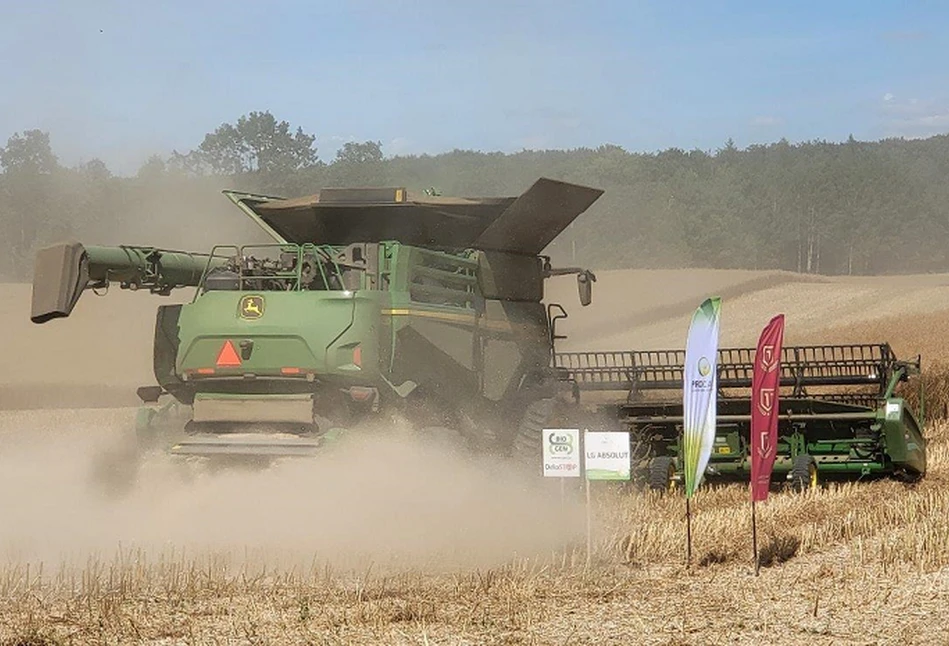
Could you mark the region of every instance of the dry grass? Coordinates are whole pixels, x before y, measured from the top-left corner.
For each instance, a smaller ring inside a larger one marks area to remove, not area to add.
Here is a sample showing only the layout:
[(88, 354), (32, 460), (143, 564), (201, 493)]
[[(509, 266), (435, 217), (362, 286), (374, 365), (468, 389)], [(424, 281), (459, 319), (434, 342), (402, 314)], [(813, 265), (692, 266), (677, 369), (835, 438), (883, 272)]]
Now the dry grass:
[(949, 309), (925, 314), (910, 312), (855, 324), (843, 326), (829, 326), (819, 333), (810, 335), (811, 342), (820, 343), (875, 343), (883, 341), (888, 342), (898, 356), (903, 359), (915, 359), (916, 355), (921, 355), (925, 366), (949, 362)]
[(600, 488), (594, 492), (594, 551), (588, 565), (583, 545), (571, 545), (540, 558), (514, 558), (507, 565), (485, 570), (449, 569), (443, 564), (402, 569), (390, 563), (369, 562), (343, 571), (323, 562), (290, 569), (271, 566), (265, 553), (239, 559), (213, 554), (194, 555), (174, 550), (157, 555), (128, 549), (79, 563), (39, 564), (10, 563), (0, 571), (0, 644), (233, 643), (260, 644), (306, 643), (505, 644), (636, 643), (676, 644), (790, 641), (816, 643), (918, 643), (939, 637), (943, 627), (928, 614), (941, 613), (949, 591), (949, 423), (940, 423), (931, 431), (931, 474), (914, 487), (888, 481), (834, 485), (804, 494), (776, 491), (758, 513), (764, 568), (760, 577), (753, 577), (746, 488), (735, 485), (704, 489), (693, 503), (694, 566), (684, 567), (684, 509), (681, 497)]
[(912, 379), (908, 384), (902, 386), (900, 390), (914, 408), (918, 409), (920, 392), (918, 386), (921, 380), (925, 397), (925, 406), (928, 416), (936, 418), (949, 418), (949, 309), (929, 314), (894, 316), (852, 325), (832, 327), (810, 337), (808, 342), (819, 343), (869, 343), (888, 342), (900, 359), (911, 360), (921, 357), (923, 370), (921, 377)]

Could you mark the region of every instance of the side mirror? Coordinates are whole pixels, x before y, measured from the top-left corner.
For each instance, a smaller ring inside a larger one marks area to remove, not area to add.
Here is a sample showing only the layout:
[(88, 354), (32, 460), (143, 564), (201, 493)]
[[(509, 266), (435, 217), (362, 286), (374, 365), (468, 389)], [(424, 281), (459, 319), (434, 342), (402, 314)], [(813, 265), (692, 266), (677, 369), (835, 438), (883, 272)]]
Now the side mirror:
[(588, 306), (592, 301), (592, 283), (596, 281), (595, 275), (592, 271), (587, 270), (580, 272), (577, 276), (579, 297), (582, 306)]

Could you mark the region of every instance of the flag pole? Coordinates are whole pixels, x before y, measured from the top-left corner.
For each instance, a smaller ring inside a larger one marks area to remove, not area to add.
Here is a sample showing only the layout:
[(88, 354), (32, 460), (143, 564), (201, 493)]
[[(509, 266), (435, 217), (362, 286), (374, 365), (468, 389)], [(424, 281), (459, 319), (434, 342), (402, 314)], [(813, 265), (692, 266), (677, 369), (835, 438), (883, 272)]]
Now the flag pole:
[(691, 531), (691, 522), (690, 499), (687, 495), (686, 500), (687, 535), (687, 568), (691, 567), (692, 544)]
[(760, 563), (758, 550), (757, 537), (756, 510), (756, 503), (754, 497), (752, 497), (752, 530), (753, 548), (755, 571), (755, 576), (759, 576), (760, 567)]

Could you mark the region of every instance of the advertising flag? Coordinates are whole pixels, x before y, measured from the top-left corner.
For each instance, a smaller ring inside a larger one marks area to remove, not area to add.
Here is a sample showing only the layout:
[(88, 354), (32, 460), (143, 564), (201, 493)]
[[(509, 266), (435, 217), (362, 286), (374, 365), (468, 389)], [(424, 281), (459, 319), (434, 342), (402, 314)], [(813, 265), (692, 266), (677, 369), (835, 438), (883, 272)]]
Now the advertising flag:
[(757, 345), (752, 376), (751, 425), (751, 485), (753, 501), (763, 501), (767, 499), (772, 471), (776, 455), (782, 349), (784, 328), (784, 315), (778, 315), (772, 319), (762, 332)]
[(683, 392), (683, 456), (686, 498), (691, 498), (700, 485), (711, 454), (715, 436), (717, 399), (717, 373), (718, 345), (721, 299), (714, 297), (704, 301), (693, 316), (686, 345)]

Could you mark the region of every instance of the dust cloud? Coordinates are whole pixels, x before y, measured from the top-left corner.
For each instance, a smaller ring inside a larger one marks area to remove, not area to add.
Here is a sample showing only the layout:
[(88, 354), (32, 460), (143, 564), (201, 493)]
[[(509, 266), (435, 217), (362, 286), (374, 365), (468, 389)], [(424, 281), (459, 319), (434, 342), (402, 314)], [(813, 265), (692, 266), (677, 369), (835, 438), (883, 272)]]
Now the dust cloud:
[(96, 456), (117, 445), (121, 432), (128, 433), (134, 422), (133, 409), (5, 412), (0, 419), (0, 558), (13, 562), (80, 563), (88, 557), (110, 558), (119, 550), (130, 550), (156, 558), (168, 553), (223, 554), (239, 559), (251, 554), (273, 568), (292, 568), (319, 563), (340, 565), (373, 562), (385, 566), (466, 567), (494, 567), (518, 557), (544, 557), (583, 539), (584, 517), (578, 501), (564, 500), (559, 490), (501, 462), (453, 453), (445, 448), (414, 442), (398, 434), (347, 441), (314, 459), (290, 460), (262, 470), (234, 469), (212, 470), (169, 456), (156, 455), (144, 463), (134, 489), (122, 496), (106, 495), (91, 478)]
[(371, 561), (424, 568), (489, 567), (534, 554), (548, 555), (584, 538), (585, 517), (579, 504), (561, 505), (560, 490), (490, 458), (463, 455), (408, 439), (397, 431), (349, 442), (312, 460), (286, 461), (265, 470), (208, 470), (165, 456), (154, 456), (143, 465), (136, 488), (124, 496), (104, 495), (92, 478), (97, 457), (116, 446), (134, 427), (134, 386), (153, 382), (150, 351), (155, 302), (149, 294), (116, 292), (101, 301), (87, 295), (70, 319), (39, 326), (29, 323), (29, 285), (0, 285), (0, 320), (12, 343), (0, 360), (0, 562), (82, 563), (90, 555), (109, 560), (120, 550), (142, 550), (147, 555), (225, 553), (240, 561), (250, 552), (270, 566), (296, 567), (318, 561), (334, 565)]

